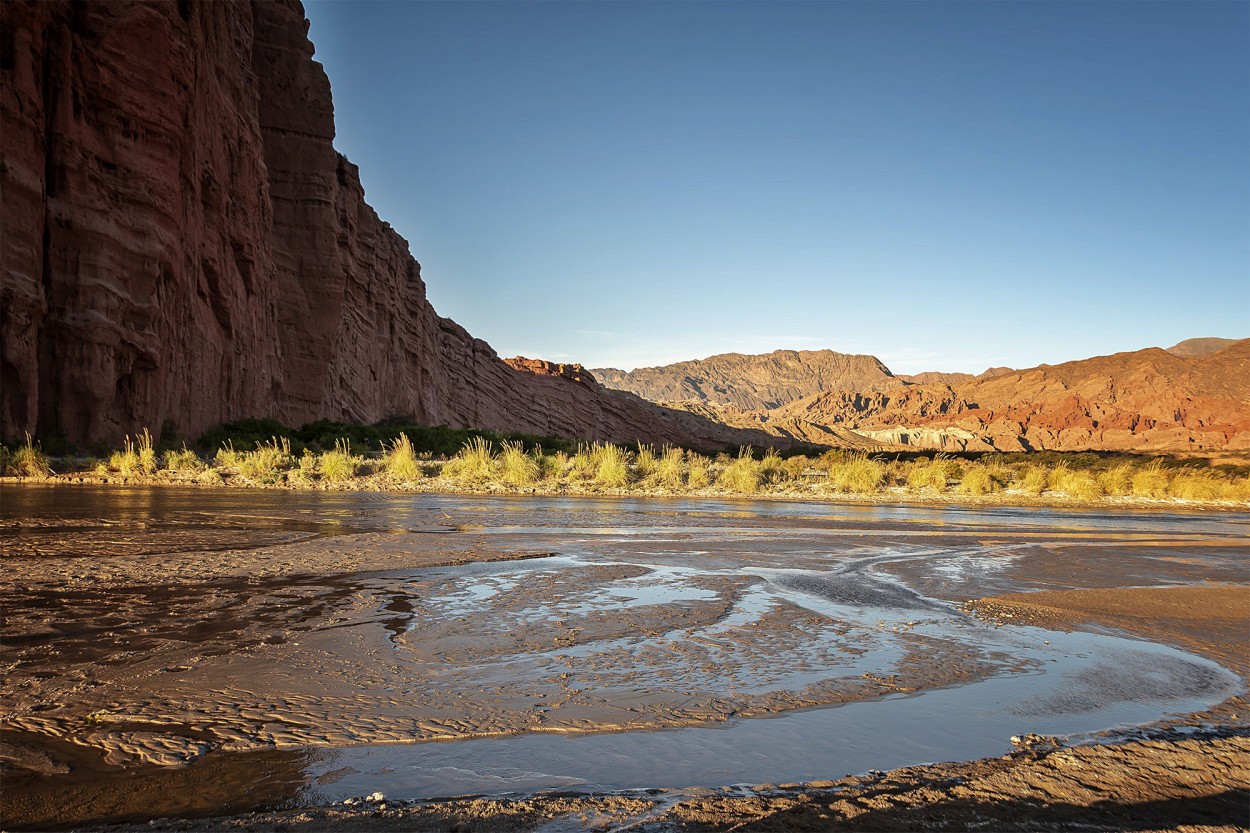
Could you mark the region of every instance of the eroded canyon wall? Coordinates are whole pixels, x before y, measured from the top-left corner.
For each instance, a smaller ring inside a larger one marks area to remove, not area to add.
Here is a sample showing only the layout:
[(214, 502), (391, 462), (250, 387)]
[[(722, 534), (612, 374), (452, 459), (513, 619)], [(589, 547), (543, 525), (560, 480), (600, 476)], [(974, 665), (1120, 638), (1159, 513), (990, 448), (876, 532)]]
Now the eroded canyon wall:
[[(589, 381), (543, 375), (507, 366), (488, 345), (433, 310), (409, 245), (366, 204), (356, 167), (335, 151), (330, 82), (313, 56), (302, 6), (294, 0), (244, 2), (8, 0), (0, 6), (3, 24), (0, 103), (0, 185), (3, 189), (0, 429), (5, 436), (58, 435), (75, 442), (118, 439), (124, 433), (165, 426), (191, 436), (216, 423), (245, 416), (273, 417), (293, 426), (319, 417), (364, 423), (401, 414), (419, 421), (599, 439), (689, 442), (693, 436), (662, 408)], [(704, 441), (717, 441), (717, 427), (697, 426)]]

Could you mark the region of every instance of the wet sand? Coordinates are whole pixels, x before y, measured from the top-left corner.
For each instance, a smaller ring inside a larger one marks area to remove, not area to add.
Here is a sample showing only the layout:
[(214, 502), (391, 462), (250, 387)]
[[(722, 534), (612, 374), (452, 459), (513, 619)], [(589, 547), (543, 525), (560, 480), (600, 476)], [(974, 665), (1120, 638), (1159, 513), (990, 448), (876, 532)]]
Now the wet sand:
[[(1012, 673), (1034, 674), (1052, 650), (1032, 643), (1020, 654), (994, 641), (1026, 620), (1047, 627), (1125, 632), (1212, 658), (1245, 680), (1246, 587), (1049, 589), (1083, 577), (1073, 564), (1091, 565), (1103, 582), (1137, 583), (1244, 579), (1244, 542), (1238, 524), (1172, 516), (1121, 523), (1114, 517), (878, 512), (850, 515), (799, 506), (761, 512), (758, 503), (437, 501), (416, 508), (391, 501), (222, 505), (207, 519), (197, 499), (153, 509), (148, 495), (121, 521), (107, 497), (75, 514), (40, 500), (0, 519), (10, 583), (4, 587), (4, 823), (16, 827), (298, 806), (310, 794), (301, 750), (540, 733), (601, 732), (733, 723), (750, 717), (957, 687)], [(336, 809), (248, 818), (249, 825), (414, 829), (459, 820), (479, 829), (507, 829), (555, 818), (577, 830), (592, 815), (719, 828), (757, 818), (817, 824), (821, 813), (848, 821), (888, 783), (893, 805), (934, 807), (960, 798), (958, 791), (919, 788), (930, 778), (983, 778), (1024, 802), (1037, 782), (1067, 771), (1038, 748), (955, 775), (951, 765), (817, 789), (536, 798)], [(1101, 780), (1195, 756), (1203, 785), (1244, 790), (1244, 768), (1215, 765), (1246, 754), (1244, 699), (1240, 694), (1194, 716), (1155, 723), (1158, 731), (1199, 723), (1218, 728), (1215, 737), (1162, 736), (1094, 760)], [(1221, 794), (1156, 779), (1159, 799), (1189, 808)], [(861, 829), (885, 829), (887, 814), (856, 820)], [(1072, 819), (1093, 804), (1072, 790)], [(1042, 591), (975, 596), (984, 588)], [(958, 602), (986, 621), (959, 618)], [(1080, 747), (1063, 755), (1101, 755)]]

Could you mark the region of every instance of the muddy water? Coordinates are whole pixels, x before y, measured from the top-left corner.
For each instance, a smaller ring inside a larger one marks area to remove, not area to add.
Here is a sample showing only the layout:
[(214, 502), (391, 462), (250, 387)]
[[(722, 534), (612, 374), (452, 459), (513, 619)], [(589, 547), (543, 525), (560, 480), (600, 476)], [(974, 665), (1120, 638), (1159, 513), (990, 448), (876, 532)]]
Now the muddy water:
[(1084, 634), (987, 625), (964, 614), (957, 603), (983, 595), (1032, 590), (1245, 581), (1247, 515), (864, 506), (766, 502), (493, 498), (150, 489), (5, 487), (0, 493), (0, 540), (5, 558), (3, 737), (5, 821), (31, 825), (273, 807), (380, 792), (398, 798), (576, 788), (678, 787), (836, 778), (850, 772), (1002, 753), (1013, 733), (1085, 734), (1202, 709), (1244, 688), (1244, 681), (1202, 657), (1110, 633)]

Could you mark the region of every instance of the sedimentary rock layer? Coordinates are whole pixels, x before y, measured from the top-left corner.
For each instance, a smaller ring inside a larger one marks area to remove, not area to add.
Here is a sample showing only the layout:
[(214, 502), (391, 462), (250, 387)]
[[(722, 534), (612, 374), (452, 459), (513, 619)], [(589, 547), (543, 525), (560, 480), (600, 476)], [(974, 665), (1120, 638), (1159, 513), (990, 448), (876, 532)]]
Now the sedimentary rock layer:
[(524, 372), (501, 362), (490, 346), (434, 311), (407, 243), (367, 205), (355, 166), (335, 151), (333, 108), (328, 78), (313, 57), (302, 6), (295, 0), (236, 2), (129, 0), (105, 3), (11, 1), (0, 4), (3, 26), (0, 95), (0, 185), (3, 189), (0, 433), (11, 438), (26, 432), (78, 441), (113, 440), (146, 426), (192, 436), (213, 424), (239, 417), (271, 417), (296, 425), (320, 417), (361, 423), (401, 414), (425, 422), (600, 439), (690, 442), (692, 437), (657, 406), (577, 379)]
[(843, 354), (828, 350), (806, 351), (778, 350), (764, 355), (723, 354), (661, 367), (641, 368), (628, 372), (612, 368), (593, 369), (594, 375), (608, 387), (628, 391), (655, 402), (681, 402), (731, 406), (741, 409), (772, 409), (826, 390), (881, 391), (898, 384), (889, 370), (874, 356)]

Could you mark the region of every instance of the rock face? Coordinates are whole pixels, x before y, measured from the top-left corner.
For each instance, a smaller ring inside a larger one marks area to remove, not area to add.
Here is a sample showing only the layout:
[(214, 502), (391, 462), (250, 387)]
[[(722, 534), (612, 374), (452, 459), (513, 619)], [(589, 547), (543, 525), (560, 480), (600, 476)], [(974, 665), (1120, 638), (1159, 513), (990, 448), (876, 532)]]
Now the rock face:
[(1224, 349), (1236, 343), (1237, 339), (1211, 337), (1185, 339), (1184, 340), (1166, 349), (1169, 353), (1188, 358), (1192, 358), (1207, 355)]
[[(295, 426), (319, 417), (361, 423), (402, 414), (424, 422), (596, 439), (692, 443), (692, 433), (661, 407), (599, 386), (589, 374), (518, 372), (457, 324), (435, 314), (407, 243), (366, 204), (356, 167), (333, 149), (334, 123), (329, 82), (313, 54), (302, 7), (296, 0), (77, 3), (66, 0), (14, 0), (0, 4), (4, 30), (0, 53), (0, 184), (3, 194), (0, 305), (0, 433), (12, 439), (27, 431), (77, 442), (118, 439), (143, 427), (170, 428), (190, 437), (216, 423), (242, 417), (271, 417)], [(699, 423), (700, 436), (718, 438), (716, 425)]]
[(776, 416), (849, 429), (883, 443), (955, 450), (1103, 449), (1177, 452), (1250, 449), (1250, 338), (1215, 353), (1188, 360), (1157, 348), (972, 379), (951, 385), (910, 385), (879, 392), (829, 391), (777, 410)]
[(518, 356), (504, 360), (505, 364), (516, 370), (536, 374), (542, 376), (551, 376), (565, 378), (573, 381), (591, 385), (597, 384), (594, 376), (580, 364), (555, 363), (539, 359), (531, 359)]
[(841, 354), (830, 350), (808, 351), (779, 350), (765, 355), (723, 354), (704, 359), (651, 368), (642, 368), (629, 372), (609, 368), (592, 371), (605, 386), (630, 392), (655, 402), (707, 403), (713, 405), (728, 405), (743, 409), (772, 409), (825, 390), (882, 390), (898, 384), (889, 370), (873, 356)]

